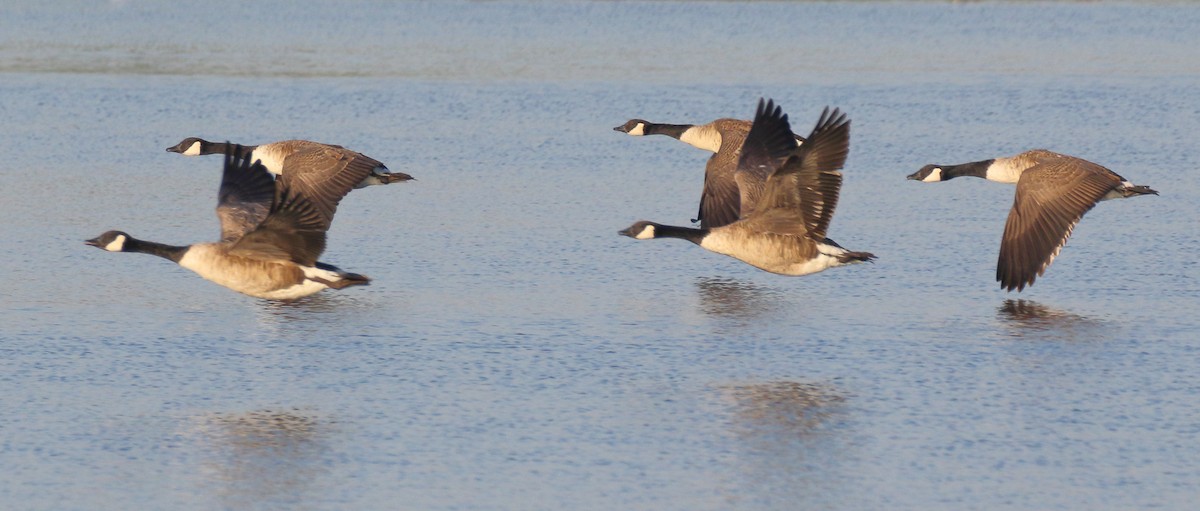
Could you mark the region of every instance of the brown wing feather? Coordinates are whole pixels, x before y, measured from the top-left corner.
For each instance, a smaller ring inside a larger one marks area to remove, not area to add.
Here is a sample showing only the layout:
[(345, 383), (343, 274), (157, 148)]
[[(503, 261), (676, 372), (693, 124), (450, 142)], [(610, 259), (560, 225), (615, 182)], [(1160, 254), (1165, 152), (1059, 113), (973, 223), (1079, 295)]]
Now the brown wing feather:
[[(704, 190), (697, 218), (703, 228), (714, 228), (729, 224), (749, 215), (762, 196), (765, 181), (775, 166), (757, 166), (741, 169), (739, 165), (744, 148), (744, 143), (752, 126), (752, 122), (738, 119), (718, 119), (708, 125), (720, 132), (722, 141), (719, 150), (707, 161)], [(803, 137), (795, 136), (793, 141), (786, 147), (789, 152), (797, 143), (805, 141)]]
[(1120, 178), (1103, 167), (1075, 158), (1055, 158), (1045, 160), (1025, 171), (1018, 182), (1013, 207), (1006, 222), (997, 265), (996, 280), (1007, 290), (1022, 290), (1045, 272), (1065, 244), (1079, 220), (1106, 194), (1120, 183)]
[(284, 260), (307, 266), (314, 266), (325, 247), (328, 221), (319, 209), (304, 195), (288, 188), (286, 184), (280, 183), (269, 214), (257, 227), (235, 242), (230, 249), (231, 254), (257, 259)]
[[(697, 216), (702, 228), (714, 228), (730, 224), (738, 220), (740, 215), (741, 203), (739, 196), (739, 185), (734, 179), (732, 168), (728, 161), (730, 154), (718, 152), (711, 157), (706, 166), (705, 180)], [(731, 155), (736, 158), (736, 151)]]
[(801, 194), (800, 209), (809, 231), (815, 238), (825, 238), (840, 196), (840, 189), (843, 177), (842, 173), (838, 171), (822, 170), (814, 173), (801, 173), (797, 175), (797, 184)]
[(771, 100), (760, 99), (754, 120), (741, 146), (741, 155), (738, 161), (735, 177), (740, 192), (741, 202), (740, 217), (749, 217), (757, 208), (766, 189), (766, 181), (793, 152), (796, 146), (796, 138), (791, 130), (787, 115)]
[(259, 225), (267, 216), (275, 194), (275, 178), (260, 164), (249, 161), (248, 156), (252, 149), (227, 142), (222, 178), (219, 190), (216, 211), (221, 227), (221, 241), (230, 241), (238, 239)]
[(325, 218), (327, 228), (333, 217), (340, 200), (356, 185), (369, 175), (380, 163), (373, 159), (339, 147), (321, 144), (301, 147), (284, 159), (284, 171), (279, 180), (283, 185), (308, 199)]
[(735, 177), (743, 142), (749, 130), (750, 122), (733, 119), (720, 119), (708, 124), (721, 134), (721, 144), (717, 152), (710, 157), (706, 164), (704, 187), (697, 216), (702, 228), (715, 228), (735, 222), (744, 214), (746, 204), (740, 183)]
[(837, 109), (830, 111), (827, 107), (806, 141), (767, 179), (763, 198), (757, 209), (788, 209), (797, 211), (808, 234), (816, 239), (824, 238), (839, 198), (842, 175), (839, 171), (845, 163), (849, 147), (849, 120)]
[(788, 236), (808, 237), (809, 232), (803, 218), (798, 210), (786, 208), (758, 209), (748, 217), (742, 219), (737, 223), (750, 232)]

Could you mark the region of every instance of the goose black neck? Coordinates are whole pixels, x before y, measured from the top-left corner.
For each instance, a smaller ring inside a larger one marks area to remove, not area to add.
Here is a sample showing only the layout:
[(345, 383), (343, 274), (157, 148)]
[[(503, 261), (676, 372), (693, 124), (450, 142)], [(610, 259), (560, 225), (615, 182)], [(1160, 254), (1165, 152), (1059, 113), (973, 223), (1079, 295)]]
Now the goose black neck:
[(948, 180), (957, 177), (969, 176), (973, 177), (986, 178), (988, 169), (995, 160), (991, 159), (957, 165), (945, 166), (942, 167), (942, 180)]
[(680, 125), (670, 124), (658, 124), (648, 123), (645, 127), (645, 134), (650, 135), (665, 135), (678, 140), (686, 130), (693, 127), (693, 125), (687, 124)]
[[(237, 146), (236, 144), (232, 144), (225, 142), (208, 142), (201, 145), (200, 154), (204, 155), (215, 154), (225, 154), (229, 147)], [(252, 153), (257, 146), (240, 146), (243, 154), (239, 154), (238, 156), (245, 157)]]
[(172, 261), (178, 263), (188, 249), (186, 246), (173, 246), (154, 242), (139, 240), (130, 237), (125, 243), (122, 251), (127, 252), (135, 252), (153, 255), (167, 259)]
[(683, 239), (699, 245), (704, 238), (709, 234), (710, 229), (706, 228), (693, 228), (677, 226), (663, 225), (656, 225), (654, 235), (657, 238), (662, 237)]

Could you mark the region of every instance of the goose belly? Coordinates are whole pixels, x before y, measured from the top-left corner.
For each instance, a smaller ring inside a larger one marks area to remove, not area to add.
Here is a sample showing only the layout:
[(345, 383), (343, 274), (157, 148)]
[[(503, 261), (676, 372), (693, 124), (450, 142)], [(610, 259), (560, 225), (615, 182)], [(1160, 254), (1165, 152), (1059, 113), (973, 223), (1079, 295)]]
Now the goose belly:
[(768, 272), (784, 275), (799, 276), (819, 272), (832, 267), (844, 265), (836, 256), (847, 251), (829, 245), (819, 244), (807, 238), (792, 236), (763, 233), (740, 235), (715, 230), (701, 242), (701, 246), (713, 252), (729, 256)]
[(198, 245), (191, 248), (178, 262), (181, 266), (194, 272), (205, 279), (232, 290), (254, 297), (279, 300), (294, 299), (313, 294), (327, 287), (321, 283), (306, 279), (304, 271), (298, 266), (287, 263), (264, 261), (232, 256), (220, 249), (210, 246)]

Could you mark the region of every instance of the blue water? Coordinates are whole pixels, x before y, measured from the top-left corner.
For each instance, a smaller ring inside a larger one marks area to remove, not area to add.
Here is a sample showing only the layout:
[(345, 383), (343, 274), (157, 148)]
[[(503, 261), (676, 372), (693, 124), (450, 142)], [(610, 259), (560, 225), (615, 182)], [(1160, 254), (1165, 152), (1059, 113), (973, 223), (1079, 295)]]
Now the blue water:
[[(0, 501), (4, 509), (656, 509), (1190, 509), (1200, 480), (1200, 319), (1200, 187), (1192, 135), (1200, 128), (1200, 7), (1189, 3), (697, 2), (219, 2), (200, 5), (129, 1), (5, 4), (0, 15), (0, 411)], [(851, 151), (831, 238), (880, 260), (800, 278), (774, 276), (679, 241), (634, 242), (615, 233), (639, 218), (683, 225), (695, 212), (706, 154), (667, 138), (630, 138), (610, 129), (632, 117), (673, 124), (752, 115), (759, 96), (774, 97), (805, 131), (826, 104), (841, 107), (853, 119)], [(281, 305), (238, 295), (157, 258), (97, 251), (81, 242), (111, 228), (170, 244), (215, 240), (220, 158), (185, 158), (163, 151), (186, 136), (251, 143), (298, 137), (346, 145), (417, 177), (415, 182), (353, 191), (341, 204), (323, 260), (372, 277), (372, 284)], [(903, 178), (926, 163), (962, 163), (1039, 147), (1079, 155), (1161, 191), (1161, 196), (1104, 202), (1088, 213), (1049, 272), (1023, 293), (1005, 293), (992, 281), (999, 237), (1014, 189), (978, 179), (923, 185)]]

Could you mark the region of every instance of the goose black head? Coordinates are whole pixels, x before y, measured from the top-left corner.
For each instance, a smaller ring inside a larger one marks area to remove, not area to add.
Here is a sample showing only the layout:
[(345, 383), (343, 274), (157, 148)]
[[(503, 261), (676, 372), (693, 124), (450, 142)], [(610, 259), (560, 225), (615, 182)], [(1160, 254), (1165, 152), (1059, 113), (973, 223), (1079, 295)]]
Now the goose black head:
[(646, 127), (649, 123), (646, 121), (639, 119), (631, 119), (624, 124), (613, 128), (614, 131), (622, 132), (632, 136), (640, 136), (645, 135), (645, 131)]
[(629, 227), (618, 232), (618, 234), (640, 240), (652, 239), (655, 238), (657, 224), (647, 221), (638, 221)]
[(126, 244), (131, 237), (125, 232), (112, 230), (114, 231), (108, 231), (94, 238), (85, 241), (85, 244), (99, 248), (111, 252), (123, 252)]
[(188, 156), (194, 156), (204, 154), (210, 154), (205, 152), (210, 143), (202, 139), (195, 137), (189, 137), (184, 139), (179, 143), (174, 146), (166, 148), (166, 152), (173, 152)]
[(942, 167), (937, 165), (926, 165), (916, 172), (906, 177), (909, 180), (916, 180), (924, 182), (934, 182), (943, 181), (944, 179)]

